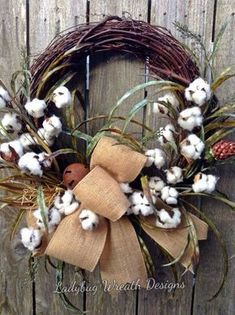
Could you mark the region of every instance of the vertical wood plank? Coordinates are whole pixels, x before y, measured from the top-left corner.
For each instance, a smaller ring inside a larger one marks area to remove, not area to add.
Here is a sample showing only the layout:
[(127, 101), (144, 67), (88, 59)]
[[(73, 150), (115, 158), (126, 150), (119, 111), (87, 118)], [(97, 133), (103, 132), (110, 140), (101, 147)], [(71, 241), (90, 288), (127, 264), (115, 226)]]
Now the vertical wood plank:
[[(67, 1), (61, 0), (43, 0), (41, 1), (31, 1), (29, 6), (30, 30), (29, 39), (30, 37), (30, 47), (31, 61), (46, 48), (52, 39), (60, 32), (86, 21), (87, 0), (78, 1), (74, 0)], [(50, 314), (60, 315), (65, 314), (73, 314), (73, 312), (66, 309), (62, 303), (58, 295), (54, 293), (56, 286), (56, 276), (54, 268), (49, 268), (49, 273), (46, 272), (42, 258), (40, 262), (36, 280), (36, 306), (37, 314), (45, 315)], [(76, 286), (81, 283), (81, 279), (79, 275), (74, 273), (74, 266), (67, 265), (65, 269), (64, 278), (64, 286), (67, 287), (71, 286), (76, 281)], [(83, 310), (83, 300), (84, 296), (82, 293), (77, 295), (73, 292), (66, 294), (73, 304)], [(84, 94), (83, 87), (84, 87), (85, 77), (83, 73), (80, 80), (84, 82), (78, 84), (82, 95)]]
[[(27, 253), (16, 238), (13, 243), (10, 240), (9, 230), (13, 220), (16, 216), (16, 212), (10, 208), (5, 211), (2, 211), (0, 220), (1, 228), (1, 252), (4, 253), (1, 257), (0, 261), (1, 265), (1, 292), (0, 296), (1, 302), (1, 309), (2, 314), (16, 314), (19, 312), (25, 312), (25, 314), (31, 314), (32, 304), (32, 293), (30, 281), (25, 282), (27, 269), (27, 258), (23, 256)], [(21, 57), (21, 50), (26, 48), (26, 10), (25, 1), (19, 1), (17, 6), (11, 1), (2, 1), (0, 14), (1, 18), (1, 27), (0, 36), (1, 40), (0, 51), (0, 67), (1, 79), (9, 89), (11, 76), (13, 72), (20, 69)], [(25, 305), (23, 307), (21, 295), (23, 293)], [(0, 176), (3, 176), (7, 173), (3, 172)]]
[[(196, 0), (190, 1), (163, 1), (151, 0), (151, 23), (163, 26), (170, 30), (173, 35), (181, 41), (192, 47), (190, 40), (181, 38), (181, 34), (177, 32), (173, 23), (177, 21), (184, 25), (188, 26), (190, 30), (202, 36), (208, 50), (211, 44), (213, 19), (213, 1)], [(175, 296), (169, 293), (167, 289), (159, 290), (161, 289), (153, 290), (147, 292), (141, 291), (139, 298), (139, 314), (152, 314), (152, 305), (155, 306), (154, 314), (162, 313), (163, 314), (191, 314), (191, 306), (193, 299), (193, 277), (189, 272), (178, 282), (185, 288), (177, 290)], [(162, 254), (157, 251), (155, 263), (157, 272), (157, 280), (159, 283), (168, 284), (175, 281), (170, 273), (170, 268), (161, 267), (161, 265), (164, 261)], [(158, 128), (159, 124), (165, 126), (166, 121), (159, 119), (153, 121), (153, 127)]]
[[(119, 98), (128, 90), (138, 84), (144, 82), (144, 76), (145, 70), (143, 64), (128, 55), (119, 55), (103, 54), (99, 56), (90, 56), (90, 88), (89, 92), (90, 100), (90, 117), (99, 114), (108, 114), (111, 109), (116, 103)], [(98, 293), (94, 296), (87, 294), (87, 304), (86, 308), (91, 315), (120, 314), (136, 315), (136, 300), (137, 292), (121, 292), (117, 298), (113, 299), (108, 293), (103, 290), (102, 286), (98, 285)], [(90, 0), (90, 22), (100, 20), (107, 15), (117, 15), (122, 16), (123, 14), (128, 18), (128, 12), (133, 19), (139, 19), (147, 21), (148, 1), (144, 0), (138, 1), (138, 4), (133, 1), (126, 0), (118, 1), (111, 1), (101, 0), (103, 1)], [(144, 92), (131, 99), (131, 102), (126, 102), (124, 107), (116, 113), (125, 116), (133, 105), (144, 98)], [(99, 271), (97, 269), (95, 274), (90, 275), (89, 279), (90, 283), (100, 283)], [(90, 130), (94, 133), (104, 122), (90, 125)], [(139, 114), (137, 119), (143, 120), (143, 112)], [(137, 131), (135, 128), (131, 127), (128, 131)], [(139, 133), (143, 131), (138, 129)]]
[[(203, 202), (202, 206), (208, 216), (212, 219), (221, 233), (227, 248), (229, 257), (229, 271), (226, 283), (219, 296), (211, 302), (207, 300), (213, 296), (221, 281), (222, 271), (222, 257), (221, 250), (212, 232), (209, 235), (209, 239), (203, 245), (202, 249), (201, 266), (196, 285), (196, 291), (194, 303), (194, 310), (193, 314), (199, 315), (206, 314), (234, 314), (235, 302), (234, 298), (235, 290), (234, 275), (235, 271), (234, 264), (234, 248), (235, 226), (235, 217), (231, 210), (220, 203), (211, 202)], [(217, 75), (230, 65), (234, 64), (235, 58), (235, 46), (234, 42), (235, 22), (235, 5), (234, 1), (222, 0), (217, 2), (215, 26), (215, 36), (217, 35), (223, 23), (228, 20), (229, 24), (222, 40), (221, 45), (216, 57), (215, 66)], [(234, 181), (235, 173), (234, 167), (230, 165), (218, 168), (216, 172), (220, 177), (218, 185), (218, 189), (226, 193), (231, 199), (235, 200), (235, 185)], [(233, 79), (226, 83), (219, 89), (217, 94), (222, 105), (224, 104), (222, 100), (234, 96), (234, 86), (235, 80)]]
[(81, 1), (71, 0), (67, 1), (63, 0), (54, 0), (50, 1), (46, 0), (40, 1), (30, 1), (30, 14), (29, 18), (30, 32), (30, 52), (32, 57), (36, 56), (42, 52), (47, 46), (50, 42), (57, 34), (66, 29), (72, 27), (81, 23), (85, 22), (86, 18), (86, 0), (79, 0)]
[(1, 0), (0, 23), (0, 77), (9, 88), (10, 84), (11, 74), (20, 68), (21, 56), (21, 49), (26, 49), (26, 8), (24, 0), (20, 0), (16, 2), (11, 0)]
[[(16, 236), (15, 241), (10, 241), (10, 235), (9, 231), (13, 222), (17, 215), (16, 211), (9, 209), (1, 209), (0, 220), (0, 250), (1, 254), (0, 261), (0, 313), (4, 315), (13, 314), (19, 314), (32, 315), (32, 285), (27, 274), (28, 260), (26, 251)], [(0, 22), (0, 78), (9, 89), (11, 76), (14, 72), (20, 69), (21, 57), (21, 49), (26, 49), (26, 6), (24, 0), (15, 1), (7, 0), (1, 1)], [(1, 171), (0, 177), (6, 176), (7, 172)]]

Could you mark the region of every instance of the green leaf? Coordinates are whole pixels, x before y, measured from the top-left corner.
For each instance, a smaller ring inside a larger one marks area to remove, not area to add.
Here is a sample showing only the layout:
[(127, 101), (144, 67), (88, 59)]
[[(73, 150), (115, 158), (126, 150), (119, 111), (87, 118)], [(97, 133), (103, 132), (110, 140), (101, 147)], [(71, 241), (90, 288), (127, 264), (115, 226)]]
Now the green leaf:
[(40, 210), (41, 218), (42, 216), (43, 223), (47, 232), (48, 232), (48, 218), (46, 214), (47, 210), (46, 203), (45, 205), (45, 200), (44, 196), (43, 187), (40, 185), (37, 190), (37, 203)]
[(143, 100), (134, 105), (128, 114), (123, 128), (123, 132), (124, 132), (130, 122), (135, 115), (144, 107), (148, 104), (148, 100), (146, 99)]
[[(77, 307), (73, 304), (71, 302), (68, 298), (65, 293), (61, 292), (56, 292), (63, 303), (63, 304), (67, 310), (71, 311), (79, 315), (85, 314), (88, 312), (84, 312)], [(63, 287), (64, 273), (64, 266), (65, 266), (64, 262), (59, 261), (57, 264), (56, 269), (56, 288), (58, 289), (60, 286)]]
[(88, 143), (90, 143), (91, 142), (93, 137), (83, 132), (76, 130), (74, 131), (70, 132), (72, 133), (66, 133), (72, 136), (73, 137), (74, 137), (84, 140)]
[(171, 87), (175, 87), (179, 89), (180, 90), (184, 89), (184, 87), (180, 85), (170, 81), (166, 81), (162, 80), (158, 81), (153, 80), (155, 81), (149, 81), (145, 83), (141, 84), (138, 85), (133, 88), (125, 93), (118, 101), (117, 103), (110, 112), (109, 116), (109, 120), (111, 119), (115, 112), (122, 104), (122, 103), (137, 92), (151, 86), (162, 87), (166, 87), (164, 88), (170, 89)]
[(206, 222), (211, 229), (215, 235), (221, 248), (223, 255), (224, 262), (223, 265), (223, 276), (221, 282), (221, 284), (216, 292), (212, 297), (210, 300), (210, 301), (217, 297), (221, 291), (223, 287), (227, 277), (228, 271), (228, 255), (227, 251), (226, 246), (223, 239), (221, 234), (214, 224), (211, 220), (211, 219), (195, 206), (190, 203), (189, 203), (184, 200), (181, 201), (184, 203), (185, 203), (185, 205), (190, 207), (192, 209), (197, 213), (199, 214), (203, 221), (204, 220)]
[(14, 237), (23, 217), (24, 216), (26, 211), (24, 210), (20, 210), (18, 214), (17, 215), (17, 216), (12, 225), (11, 230), (11, 234), (10, 239), (11, 241)]
[(196, 196), (194, 195), (205, 197), (214, 199), (219, 201), (225, 204), (230, 207), (234, 212), (235, 208), (235, 202), (232, 201), (220, 195), (214, 194), (200, 193), (188, 192), (184, 192), (180, 194), (183, 196)]

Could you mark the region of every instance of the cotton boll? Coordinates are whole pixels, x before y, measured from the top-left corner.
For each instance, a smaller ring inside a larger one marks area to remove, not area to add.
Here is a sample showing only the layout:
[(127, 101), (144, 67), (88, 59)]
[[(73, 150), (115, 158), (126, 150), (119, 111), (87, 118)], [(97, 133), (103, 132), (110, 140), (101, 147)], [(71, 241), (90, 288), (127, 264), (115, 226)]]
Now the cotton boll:
[[(61, 220), (61, 215), (57, 209), (53, 207), (49, 209), (47, 207), (44, 212), (45, 218), (44, 218), (46, 222), (48, 230), (48, 233), (52, 233), (56, 228), (59, 224)], [(43, 231), (47, 230), (46, 229), (42, 215), (42, 211), (39, 209), (38, 209), (33, 212), (34, 217), (37, 219), (37, 222), (36, 222), (39, 228)]]
[[(19, 158), (23, 155), (23, 147), (20, 141), (19, 140), (15, 140), (7, 143), (2, 143), (0, 146), (0, 152), (3, 159), (8, 161), (12, 161)], [(18, 155), (16, 156), (15, 157), (15, 152)]]
[(176, 228), (181, 222), (181, 213), (179, 209), (177, 208), (173, 208), (170, 212), (170, 213), (164, 209), (161, 209), (158, 213), (159, 218), (156, 219), (156, 226), (159, 227), (168, 229), (171, 228)]
[(194, 183), (192, 186), (193, 191), (196, 193), (204, 192), (211, 193), (215, 190), (216, 184), (218, 180), (218, 179), (216, 176), (212, 175), (207, 175), (202, 173), (198, 173), (194, 178)]
[(174, 142), (174, 137), (175, 129), (173, 125), (171, 124), (169, 124), (164, 127), (160, 127), (159, 130), (160, 136), (159, 134), (158, 141), (159, 141), (161, 145), (165, 145), (168, 142)]
[(161, 191), (161, 199), (166, 202), (166, 203), (171, 205), (172, 204), (177, 204), (178, 202), (177, 197), (178, 199), (178, 191), (174, 188), (169, 186), (165, 186)]
[(6, 113), (3, 118), (1, 122), (1, 123), (3, 127), (6, 131), (7, 133), (14, 134), (14, 133), (17, 134), (21, 131), (22, 127), (22, 124), (20, 118), (17, 114), (13, 113)]
[(131, 204), (130, 208), (131, 208), (132, 213), (133, 213), (136, 215), (140, 215), (147, 216), (153, 213), (153, 211), (152, 207), (149, 203), (145, 195), (140, 191), (135, 191), (131, 196), (130, 194), (129, 200)]
[(45, 134), (47, 134), (47, 136), (56, 137), (61, 133), (62, 129), (62, 124), (60, 120), (60, 118), (54, 115), (49, 118), (45, 119), (43, 123), (43, 127), (45, 131)]
[(36, 143), (33, 137), (32, 137), (30, 133), (25, 133), (21, 135), (19, 139), (19, 141), (20, 141), (22, 145), (25, 150), (30, 150), (30, 146), (35, 145)]
[(186, 100), (191, 101), (200, 106), (202, 106), (207, 101), (211, 98), (212, 92), (209, 84), (205, 82), (202, 78), (198, 78), (191, 83), (190, 83), (189, 87), (185, 89), (185, 96)]
[(83, 229), (87, 231), (91, 231), (97, 227), (99, 223), (99, 218), (97, 214), (96, 214), (92, 211), (87, 209), (83, 209), (80, 214), (79, 217), (81, 224)]
[(163, 106), (165, 105), (161, 103), (166, 103), (166, 104), (170, 103), (173, 107), (177, 107), (179, 104), (178, 100), (174, 94), (172, 93), (168, 93), (163, 96), (164, 97), (159, 97), (157, 102), (153, 104), (153, 113), (155, 113), (168, 114), (168, 110), (167, 106)]
[(52, 136), (46, 132), (44, 128), (40, 128), (37, 133), (38, 133), (39, 137), (44, 140), (44, 141), (49, 147), (53, 145), (55, 141), (55, 137), (53, 136)]
[(38, 155), (38, 159), (41, 165), (46, 169), (50, 169), (52, 164), (52, 159), (48, 158), (50, 156), (47, 153), (43, 152), (39, 154)]
[(55, 208), (53, 207), (48, 210), (48, 232), (51, 233), (56, 227), (57, 226), (58, 226), (61, 220), (61, 216), (60, 212)]
[(145, 165), (145, 167), (149, 167), (154, 163), (155, 155), (155, 150), (154, 150), (150, 149), (152, 150), (147, 150), (145, 153), (145, 155), (147, 158)]
[(129, 183), (120, 183), (121, 190), (126, 194), (129, 194), (133, 192), (133, 190), (130, 186)]
[(180, 126), (182, 128), (186, 130), (192, 131), (195, 127), (201, 126), (203, 121), (203, 118), (201, 114), (201, 109), (198, 107), (191, 107), (193, 108), (188, 108), (180, 112), (179, 118), (178, 119), (178, 123)]
[(80, 204), (80, 202), (76, 200), (72, 190), (66, 190), (62, 196), (61, 195), (57, 195), (54, 201), (54, 205), (59, 211), (62, 214), (68, 215), (72, 213), (78, 209)]
[(42, 168), (40, 162), (39, 163), (39, 158), (37, 154), (33, 152), (28, 152), (21, 157), (18, 163), (19, 168), (24, 172), (32, 175), (39, 176), (41, 177), (43, 174)]
[(25, 104), (25, 108), (28, 114), (33, 117), (36, 118), (40, 118), (44, 116), (44, 112), (47, 106), (47, 105), (44, 100), (41, 100), (37, 98), (32, 99), (34, 100), (28, 102)]
[(22, 228), (20, 232), (21, 238), (23, 245), (31, 251), (33, 251), (38, 247), (40, 246), (42, 238), (41, 232), (37, 229), (29, 228)]
[(212, 193), (215, 189), (217, 181), (218, 181), (218, 178), (216, 176), (212, 175), (207, 175), (207, 182), (208, 186), (207, 187), (207, 191), (208, 193)]
[(65, 215), (69, 215), (76, 211), (79, 207), (80, 206), (79, 202), (76, 201), (76, 202), (71, 203), (69, 206), (65, 207), (64, 212)]
[(5, 90), (1, 85), (0, 88), (0, 109), (4, 108), (5, 106), (6, 108), (7, 103), (11, 101), (11, 98), (7, 90)]
[(53, 93), (53, 97), (52, 99), (55, 104), (55, 106), (58, 108), (62, 108), (71, 105), (72, 101), (72, 97), (70, 91), (64, 86), (59, 86)]
[(200, 138), (199, 138), (194, 134), (190, 134), (187, 138), (182, 141), (180, 145), (181, 150), (181, 154), (187, 158), (195, 160), (200, 158), (203, 151), (205, 147), (204, 143), (202, 142)]
[(166, 173), (167, 182), (174, 185), (178, 183), (183, 181), (183, 172), (181, 168), (176, 166), (175, 166), (165, 171)]
[(155, 152), (154, 163), (157, 168), (161, 169), (164, 165), (166, 160), (166, 156), (164, 152), (160, 149), (157, 149), (156, 147)]
[(165, 183), (160, 177), (154, 176), (155, 177), (150, 177), (149, 182), (149, 187), (152, 194), (154, 194), (158, 195), (161, 190), (162, 190), (164, 186), (165, 188)]

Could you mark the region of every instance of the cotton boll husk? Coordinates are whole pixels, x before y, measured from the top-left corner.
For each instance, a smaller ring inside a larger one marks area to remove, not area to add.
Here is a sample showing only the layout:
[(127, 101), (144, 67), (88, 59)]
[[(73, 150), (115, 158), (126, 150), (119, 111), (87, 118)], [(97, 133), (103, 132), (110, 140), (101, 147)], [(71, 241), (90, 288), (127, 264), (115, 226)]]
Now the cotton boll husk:
[(65, 86), (61, 86), (54, 90), (53, 95), (53, 102), (56, 104), (54, 105), (58, 108), (62, 108), (71, 105), (72, 101), (72, 97), (70, 91)]
[(5, 106), (6, 108), (7, 103), (11, 101), (11, 98), (7, 90), (5, 90), (1, 85), (0, 88), (0, 109), (4, 108)]
[(48, 137), (58, 137), (62, 130), (62, 124), (60, 120), (57, 116), (54, 115), (49, 118), (45, 119), (42, 124), (45, 131), (45, 135), (46, 133)]
[(30, 150), (30, 146), (35, 145), (36, 143), (34, 139), (31, 135), (30, 133), (25, 133), (21, 135), (19, 139), (22, 145), (25, 150)]
[(36, 98), (31, 101), (30, 101), (25, 104), (25, 108), (28, 114), (33, 117), (36, 118), (40, 118), (44, 116), (44, 112), (47, 106), (47, 105), (44, 100), (41, 100), (37, 98)]
[(18, 140), (14, 140), (7, 143), (2, 143), (0, 146), (0, 152), (4, 153), (5, 155), (9, 155), (9, 157), (12, 153), (11, 148), (14, 149), (17, 154), (19, 158), (23, 155), (23, 147), (20, 141)]
[(160, 136), (158, 137), (158, 141), (159, 141), (161, 145), (165, 145), (168, 142), (173, 142), (174, 140), (174, 135), (175, 129), (173, 125), (171, 124), (166, 125), (165, 127), (161, 127), (159, 128)]
[(40, 246), (42, 238), (41, 232), (37, 229), (29, 228), (22, 228), (20, 232), (21, 238), (23, 245), (31, 251), (35, 250), (36, 248)]
[(159, 219), (156, 219), (156, 225), (157, 227), (166, 228), (176, 228), (181, 222), (181, 213), (179, 209), (177, 208), (173, 208), (172, 211), (174, 213), (172, 217), (165, 209), (161, 209), (158, 213)]
[(99, 222), (99, 218), (97, 214), (96, 214), (92, 211), (88, 209), (83, 209), (80, 214), (79, 216), (82, 227), (84, 230), (91, 231), (98, 226)]
[(167, 115), (168, 113), (168, 108), (162, 104), (158, 103), (159, 102), (154, 102), (153, 105), (153, 113), (156, 114), (163, 114)]
[(50, 156), (47, 153), (43, 152), (39, 154), (38, 155), (38, 159), (41, 165), (46, 169), (52, 168), (51, 167), (52, 163), (52, 159), (48, 158)]
[(43, 173), (40, 163), (38, 159), (38, 155), (33, 152), (28, 152), (21, 157), (18, 163), (19, 168), (24, 172), (29, 173), (32, 175), (38, 176), (42, 177)]
[(20, 118), (17, 114), (13, 113), (6, 113), (3, 118), (1, 122), (1, 123), (3, 127), (6, 131), (6, 132), (11, 133), (19, 133), (21, 131), (22, 127), (22, 121), (21, 123)]

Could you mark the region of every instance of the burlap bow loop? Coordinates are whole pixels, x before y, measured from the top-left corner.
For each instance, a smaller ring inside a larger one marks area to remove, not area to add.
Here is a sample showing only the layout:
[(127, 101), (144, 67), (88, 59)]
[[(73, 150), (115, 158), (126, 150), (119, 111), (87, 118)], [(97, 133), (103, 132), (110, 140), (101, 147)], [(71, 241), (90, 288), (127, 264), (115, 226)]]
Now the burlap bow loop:
[[(99, 261), (102, 279), (111, 282), (115, 281), (118, 284), (124, 284), (128, 282), (137, 281), (144, 288), (147, 283), (147, 272), (138, 239), (135, 230), (128, 218), (124, 215), (130, 204), (127, 198), (120, 188), (120, 182), (131, 182), (137, 177), (147, 161), (145, 156), (123, 145), (117, 145), (116, 141), (107, 137), (103, 137), (96, 146), (91, 159), (91, 171), (78, 183), (74, 189), (74, 193), (81, 202), (81, 208), (73, 214), (63, 219), (50, 241), (46, 250), (47, 254), (90, 271), (93, 271)], [(100, 222), (98, 228), (92, 231), (84, 231), (81, 226), (79, 219), (79, 213), (84, 208), (89, 209), (100, 215)], [(133, 251), (133, 255), (129, 254)]]
[[(144, 288), (147, 283), (147, 271), (137, 235), (133, 226), (128, 217), (124, 215), (129, 206), (129, 202), (127, 198), (120, 188), (120, 183), (133, 181), (140, 173), (146, 162), (146, 157), (124, 145), (117, 144), (115, 140), (107, 137), (103, 137), (96, 146), (91, 159), (91, 170), (77, 185), (74, 189), (74, 193), (81, 202), (81, 206), (79, 210), (63, 219), (51, 239), (46, 249), (46, 254), (88, 270), (93, 271), (99, 262), (102, 279), (111, 282), (115, 281), (118, 284), (124, 284), (129, 282), (136, 281)], [(152, 215), (146, 218), (148, 225), (142, 225), (143, 230), (157, 243), (169, 253), (174, 258), (178, 257), (187, 244), (188, 234), (187, 227), (170, 231), (152, 228), (155, 224), (156, 217)], [(85, 208), (89, 209), (100, 215), (100, 222), (98, 227), (92, 231), (86, 231), (82, 229), (79, 219), (80, 211)], [(196, 228), (198, 239), (205, 239), (207, 236), (207, 224), (196, 217), (191, 215), (193, 221)], [(189, 247), (181, 260), (182, 265), (189, 266), (192, 254)], [(159, 198), (157, 207), (162, 207), (166, 206)]]

